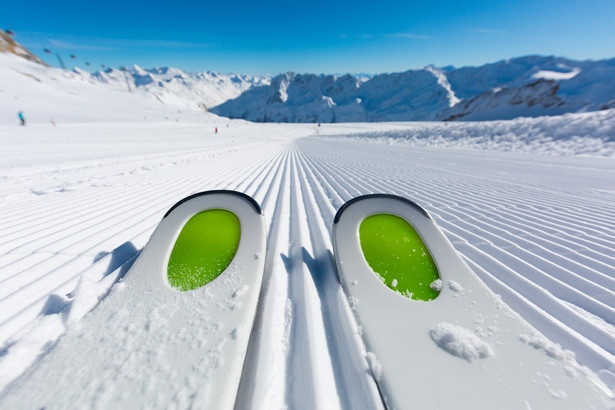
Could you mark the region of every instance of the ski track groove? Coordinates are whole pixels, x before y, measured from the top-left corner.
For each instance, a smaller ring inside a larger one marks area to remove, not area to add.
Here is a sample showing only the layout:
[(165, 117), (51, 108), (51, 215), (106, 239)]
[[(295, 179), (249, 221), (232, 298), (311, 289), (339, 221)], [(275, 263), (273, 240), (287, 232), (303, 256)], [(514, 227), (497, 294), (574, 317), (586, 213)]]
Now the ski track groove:
[[(306, 137), (291, 142), (247, 143), (225, 148), (222, 144), (164, 154), (153, 154), (133, 160), (98, 160), (93, 164), (55, 165), (53, 179), (42, 169), (17, 169), (6, 172), (24, 183), (40, 177), (43, 192), (64, 187), (53, 182), (69, 179), (66, 192), (52, 192), (46, 195), (17, 195), (15, 203), (0, 207), (4, 219), (0, 239), (0, 346), (38, 318), (50, 294), (71, 294), (82, 274), (100, 281), (134, 259), (165, 211), (184, 196), (209, 189), (232, 189), (252, 195), (264, 210), (268, 231), (263, 282), (237, 399), (237, 407), (268, 408), (383, 408), (380, 396), (365, 359), (365, 350), (335, 270), (330, 236), (333, 218), (338, 208), (353, 197), (371, 193), (390, 193), (407, 197), (427, 209), (462, 256), (482, 281), (543, 334), (575, 353), (580, 362), (595, 371), (615, 368), (615, 254), (615, 206), (600, 192), (560, 190), (533, 182), (524, 185), (507, 177), (445, 167), (441, 163), (421, 161), (424, 153), (408, 149)], [(114, 261), (112, 252), (122, 244), (132, 244), (131, 254)], [(235, 161), (235, 154), (250, 149), (249, 161)], [(109, 175), (101, 185), (94, 186), (99, 175)], [(588, 319), (588, 314), (604, 320), (604, 325)], [(447, 152), (444, 161), (453, 161)]]
[[(498, 214), (492, 211), (483, 211), (484, 218), (493, 222), (494, 226), (500, 227), (517, 232), (514, 235), (538, 246), (545, 243), (548, 250), (556, 250), (555, 254), (563, 255), (566, 252), (574, 253), (576, 259), (582, 259), (585, 266), (595, 264), (599, 266), (603, 269), (612, 266), (608, 263), (615, 263), (615, 259), (603, 253), (597, 253), (588, 246), (600, 247), (602, 246), (595, 243), (589, 243), (583, 238), (577, 237), (577, 242), (574, 242), (564, 237), (552, 234), (538, 225), (528, 221), (528, 223), (524, 225), (519, 218), (511, 212), (507, 216), (503, 216), (498, 221)], [(593, 257), (580, 253), (581, 249), (594, 255)], [(583, 267), (583, 264), (572, 259), (571, 262)], [(534, 216), (526, 214), (528, 218)]]
[(236, 403), (236, 407), (243, 408), (252, 407), (257, 409), (280, 408), (284, 406), (285, 400), (284, 392), (286, 388), (287, 381), (285, 377), (285, 358), (289, 348), (289, 331), (292, 321), (292, 309), (288, 303), (288, 278), (278, 255), (286, 251), (283, 247), (290, 236), (289, 227), (281, 221), (290, 216), (289, 193), (290, 182), (288, 174), (289, 162), (288, 147), (283, 147), (281, 159), (276, 164), (277, 168), (272, 176), (272, 181), (260, 203), (265, 214), (268, 228), (267, 251), (265, 262), (265, 270), (256, 314), (247, 351)]
[[(30, 319), (34, 319), (37, 314), (37, 308), (40, 312), (41, 303), (42, 304), (46, 298), (44, 294), (43, 297), (38, 298), (35, 302), (23, 307), (19, 303), (13, 304), (8, 304), (12, 307), (22, 308), (22, 316), (26, 316)], [(53, 289), (50, 293), (68, 293), (68, 289), (72, 289), (81, 272), (80, 273), (66, 281), (61, 283), (61, 285)], [(48, 282), (54, 278), (49, 279), (49, 275), (56, 273), (57, 269), (56, 268), (42, 278)], [(155, 226), (156, 222), (154, 221), (148, 225), (147, 231), (151, 232)], [(40, 285), (39, 278), (30, 283)], [(7, 327), (5, 323), (3, 323), (3, 327), (8, 330)], [(15, 315), (8, 319), (15, 319)], [(7, 310), (8, 313), (12, 313), (12, 310)], [(132, 225), (136, 227), (140, 225)], [(49, 290), (48, 286), (45, 290)], [(0, 299), (0, 307), (2, 302)], [(26, 308), (31, 308), (27, 310)], [(10, 331), (6, 333), (10, 333)]]
[(303, 198), (310, 198), (304, 201), (307, 214), (307, 222), (310, 235), (309, 248), (304, 250), (304, 262), (308, 264), (322, 304), (321, 312), (326, 330), (327, 346), (333, 366), (334, 379), (339, 386), (340, 403), (345, 409), (367, 409), (382, 408), (377, 387), (369, 374), (364, 349), (356, 327), (350, 326), (355, 323), (348, 319), (352, 314), (338, 279), (331, 251), (330, 230), (336, 209), (332, 207), (321, 185), (315, 183), (316, 179), (311, 163), (306, 159), (302, 152), (298, 150), (297, 155), (300, 165), (299, 169), (301, 174), (299, 180)]
[(291, 408), (303, 407), (308, 408), (340, 408), (336, 386), (329, 356), (322, 351), (321, 347), (326, 345), (326, 337), (320, 309), (320, 301), (312, 278), (307, 269), (303, 255), (304, 246), (309, 246), (309, 235), (303, 222), (307, 220), (305, 209), (305, 199), (302, 192), (299, 188), (300, 184), (296, 154), (296, 147), (292, 146), (290, 153), (290, 206), (290, 234), (288, 253), (282, 256), (288, 275), (288, 294), (293, 306), (293, 318), (290, 336), (290, 346), (286, 371), (290, 379), (286, 394), (286, 401)]
[[(68, 229), (73, 228), (80, 223), (84, 223), (100, 215), (104, 214), (109, 215), (109, 203), (98, 204), (94, 207), (91, 207), (92, 198), (91, 193), (84, 194), (89, 196), (88, 203), (80, 203), (68, 208), (61, 204), (55, 204), (54, 209), (64, 209), (65, 219), (61, 219), (56, 215), (43, 215), (42, 219), (52, 218), (58, 223), (46, 229), (57, 232), (57, 226), (63, 226), (62, 233)], [(121, 192), (113, 196), (127, 199), (123, 202), (117, 203), (113, 210), (116, 214), (111, 214), (110, 218), (122, 214), (128, 209), (134, 207), (138, 210), (136, 206), (144, 200), (150, 201), (160, 194), (147, 186), (158, 179), (155, 175), (146, 180), (145, 187), (135, 191), (134, 187), (127, 187), (125, 192), (131, 192), (133, 195), (123, 195)], [(200, 175), (203, 171), (197, 168), (192, 174), (189, 174), (187, 180), (192, 180)], [(177, 183), (171, 179), (167, 185), (158, 187), (161, 190), (165, 191)], [(79, 215), (90, 216), (86, 219), (75, 219), (75, 212), (79, 213), (79, 210), (83, 211)], [(75, 222), (75, 224), (66, 226), (66, 220), (70, 220)], [(41, 238), (41, 231), (35, 231), (37, 238)], [(29, 238), (31, 233), (27, 231), (25, 237)], [(5, 252), (15, 251), (0, 248)], [(48, 235), (44, 235), (41, 239), (48, 239)], [(149, 193), (149, 197), (143, 195), (143, 193)], [(12, 238), (12, 242), (19, 242)], [(192, 185), (189, 182), (185, 185)]]
[[(467, 256), (463, 255), (466, 261), (483, 281), (519, 314), (531, 323), (547, 337), (553, 340), (557, 340), (563, 345), (575, 352), (578, 360), (592, 369), (597, 370), (611, 367), (615, 360), (615, 356), (607, 352), (594, 342), (592, 338), (578, 333), (540, 307), (533, 303), (522, 294), (516, 291), (510, 286), (488, 272)], [(547, 293), (538, 294), (538, 297), (551, 298)], [(468, 254), (472, 254), (472, 250), (468, 250)], [(494, 266), (487, 263), (485, 266)]]
[[(68, 198), (64, 195), (60, 195), (60, 199), (54, 204), (55, 206), (51, 208), (53, 212), (66, 213), (70, 214), (76, 210), (85, 210), (89, 210), (88, 206), (92, 199), (92, 193), (86, 190), (86, 192), (78, 193)], [(22, 231), (23, 226), (37, 225), (37, 219), (32, 220), (32, 215), (41, 215), (40, 220), (45, 220), (49, 217), (54, 215), (45, 214), (49, 207), (45, 205), (44, 201), (34, 201), (37, 202), (43, 202), (43, 205), (26, 206), (26, 207), (21, 206), (11, 214), (18, 217), (14, 225), (17, 231)], [(210, 159), (216, 158), (224, 152), (230, 153), (236, 149), (228, 149), (224, 151), (205, 154), (201, 151), (192, 152), (193, 156), (188, 158), (178, 156), (174, 162), (185, 163), (194, 162), (205, 155)], [(136, 171), (126, 171), (116, 175), (112, 175), (109, 179), (124, 179), (131, 180)], [(150, 164), (149, 166), (141, 165), (140, 169), (146, 168), (151, 171), (164, 171), (165, 166), (155, 166)], [(134, 182), (131, 182), (122, 189), (127, 193), (134, 191)], [(101, 205), (99, 208), (104, 210), (108, 203), (104, 199), (96, 198)], [(123, 199), (124, 195), (117, 195), (109, 197), (109, 202), (116, 201), (118, 197)], [(153, 176), (144, 180), (150, 183), (156, 180)], [(68, 203), (72, 207), (66, 207)], [(25, 217), (27, 221), (21, 220)], [(195, 170), (198, 174), (199, 169)]]
[[(477, 210), (484, 213), (485, 217), (492, 215), (497, 215), (497, 211), (505, 210), (506, 214), (500, 214), (502, 221), (510, 221), (512, 226), (518, 226), (537, 229), (547, 227), (542, 223), (537, 222), (549, 217), (550, 216), (542, 211), (526, 212), (521, 212), (517, 210), (519, 206), (509, 202), (504, 204), (494, 205), (493, 201), (484, 201), (481, 195), (477, 197), (472, 197), (470, 202), (459, 199), (455, 203), (460, 207), (467, 207), (466, 210)], [(561, 225), (562, 220), (558, 220), (552, 225), (548, 227), (561, 235), (571, 236), (570, 233), (579, 234), (585, 236), (585, 233), (579, 230), (572, 232), (566, 232), (562, 229), (569, 229), (570, 227)], [(450, 192), (459, 196), (464, 192), (451, 185)], [(550, 236), (556, 240), (571, 242), (560, 236), (554, 235)], [(588, 245), (593, 246), (599, 245), (595, 242), (588, 242)], [(577, 238), (578, 240), (585, 242), (586, 238)], [(536, 209), (535, 207), (527, 206), (531, 209)], [(554, 229), (561, 228), (558, 230)]]

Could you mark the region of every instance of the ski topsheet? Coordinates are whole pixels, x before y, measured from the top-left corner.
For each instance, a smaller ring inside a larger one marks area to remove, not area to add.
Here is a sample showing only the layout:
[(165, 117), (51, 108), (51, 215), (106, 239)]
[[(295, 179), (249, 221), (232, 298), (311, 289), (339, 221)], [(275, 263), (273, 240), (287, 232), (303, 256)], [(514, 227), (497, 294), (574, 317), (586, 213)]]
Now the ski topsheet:
[(4, 408), (151, 408), (212, 408), (229, 409), (234, 406), (249, 338), (257, 306), (264, 266), (266, 239), (264, 218), (258, 204), (246, 195), (231, 191), (210, 191), (191, 196), (176, 204), (163, 218), (135, 263), (123, 280), (97, 308), (68, 330), (53, 349), (22, 377), (6, 390), (0, 404)]
[(377, 194), (356, 198), (342, 206), (335, 217), (332, 236), (337, 269), (366, 346), (367, 358), (386, 407), (398, 409), (421, 408), (509, 408), (513, 409), (576, 408), (603, 408), (614, 405), (612, 393), (591, 372), (577, 364), (573, 354), (548, 341), (506, 305), (482, 283), (461, 258), (427, 212), (412, 202), (396, 196)]

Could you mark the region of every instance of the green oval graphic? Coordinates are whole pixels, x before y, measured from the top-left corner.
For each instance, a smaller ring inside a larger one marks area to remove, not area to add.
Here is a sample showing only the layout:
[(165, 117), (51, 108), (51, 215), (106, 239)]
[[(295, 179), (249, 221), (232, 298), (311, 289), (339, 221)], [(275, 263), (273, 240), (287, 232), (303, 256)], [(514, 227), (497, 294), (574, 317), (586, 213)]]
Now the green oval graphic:
[(170, 285), (182, 291), (192, 290), (205, 285), (220, 275), (228, 266), (236, 254), (240, 240), (241, 230), (240, 222), (236, 215), (229, 211), (218, 209), (213, 209), (196, 214), (184, 226), (172, 250), (167, 269), (167, 275)]
[(439, 277), (437, 268), (427, 248), (414, 228), (405, 220), (397, 216), (386, 214), (378, 214), (366, 218), (361, 224), (359, 230), (360, 242), (363, 254), (368, 264), (372, 269), (387, 286), (394, 291), (414, 300), (428, 301), (435, 299), (439, 294), (439, 286), (433, 284)]

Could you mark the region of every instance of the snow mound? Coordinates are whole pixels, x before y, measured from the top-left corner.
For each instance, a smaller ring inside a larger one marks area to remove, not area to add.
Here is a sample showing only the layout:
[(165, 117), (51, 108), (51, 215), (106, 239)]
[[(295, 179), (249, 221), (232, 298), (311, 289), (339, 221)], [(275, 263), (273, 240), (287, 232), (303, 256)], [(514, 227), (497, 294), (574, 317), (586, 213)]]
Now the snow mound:
[(558, 344), (554, 343), (542, 336), (534, 334), (530, 336), (526, 335), (521, 335), (519, 338), (520, 341), (527, 344), (532, 347), (538, 350), (544, 350), (547, 355), (552, 358), (565, 361), (572, 362), (574, 361), (575, 357), (574, 353), (572, 351), (564, 349)]
[(332, 134), (327, 137), (340, 138), (377, 144), (402, 145), (425, 148), (429, 147), (463, 149), (491, 150), (565, 156), (615, 157), (615, 109), (594, 112), (570, 114), (552, 117), (522, 118), (505, 121), (495, 121), (444, 123), (414, 123), (404, 129), (398, 126), (398, 130), (374, 132)]
[(437, 279), (430, 284), (430, 288), (438, 292), (440, 292), (442, 289), (443, 283), (441, 279)]
[(470, 331), (459, 326), (447, 323), (441, 323), (430, 330), (429, 334), (432, 340), (441, 348), (452, 355), (471, 362), (493, 356), (494, 352), (491, 346), (476, 336)]
[(373, 376), (378, 381), (381, 379), (382, 375), (382, 367), (376, 356), (373, 352), (369, 352), (366, 354), (366, 358)]
[(531, 77), (535, 79), (558, 80), (568, 80), (573, 78), (581, 72), (581, 69), (575, 68), (570, 71), (564, 71), (540, 70)]

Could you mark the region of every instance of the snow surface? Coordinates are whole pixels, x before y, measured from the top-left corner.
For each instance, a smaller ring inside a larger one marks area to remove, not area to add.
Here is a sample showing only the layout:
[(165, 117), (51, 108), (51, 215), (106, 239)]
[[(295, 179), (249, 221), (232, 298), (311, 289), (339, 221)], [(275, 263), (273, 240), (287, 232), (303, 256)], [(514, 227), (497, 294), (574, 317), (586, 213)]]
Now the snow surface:
[[(536, 335), (518, 335), (520, 341), (543, 351), (546, 356), (575, 361), (599, 376), (612, 396), (615, 385), (615, 181), (614, 145), (615, 114), (613, 110), (546, 118), (461, 124), (403, 123), (359, 123), (316, 126), (307, 124), (258, 124), (225, 119), (197, 110), (177, 110), (145, 97), (75, 79), (71, 73), (28, 64), (16, 66), (12, 61), (1, 65), (0, 178), (0, 364), (0, 407), (32, 369), (43, 369), (47, 352), (66, 351), (67, 362), (40, 379), (37, 389), (48, 393), (55, 390), (55, 374), (88, 375), (87, 357), (71, 357), (61, 335), (83, 333), (89, 343), (96, 343), (88, 317), (101, 309), (110, 293), (130, 300), (122, 280), (167, 209), (186, 195), (210, 189), (233, 189), (252, 195), (262, 206), (269, 228), (263, 287), (238, 396), (238, 405), (260, 408), (375, 408), (382, 405), (373, 378), (382, 370), (376, 358), (364, 351), (349, 305), (335, 273), (330, 236), (334, 214), (344, 202), (359, 195), (378, 192), (391, 193), (409, 198), (426, 208), (479, 278), (537, 330)], [(147, 323), (154, 310), (128, 308), (117, 315), (134, 315), (135, 326)], [(185, 407), (198, 398), (181, 393), (158, 405)], [(95, 329), (98, 335), (118, 331), (115, 337), (136, 340), (127, 329), (114, 329), (112, 323)], [(30, 122), (25, 128), (17, 125), (14, 95), (18, 97)], [(130, 354), (126, 345), (99, 353), (111, 361)], [(94, 406), (102, 397), (82, 395), (75, 407)], [(476, 329), (463, 329), (478, 338), (490, 330), (479, 323)], [(199, 377), (173, 382), (193, 390)], [(135, 366), (133, 380), (146, 383)], [(170, 376), (173, 370), (161, 367), (161, 375)], [(203, 326), (212, 325), (205, 316), (198, 320)], [(58, 125), (48, 123), (51, 110)], [(101, 383), (115, 383), (111, 374)], [(150, 323), (166, 323), (163, 317)]]

